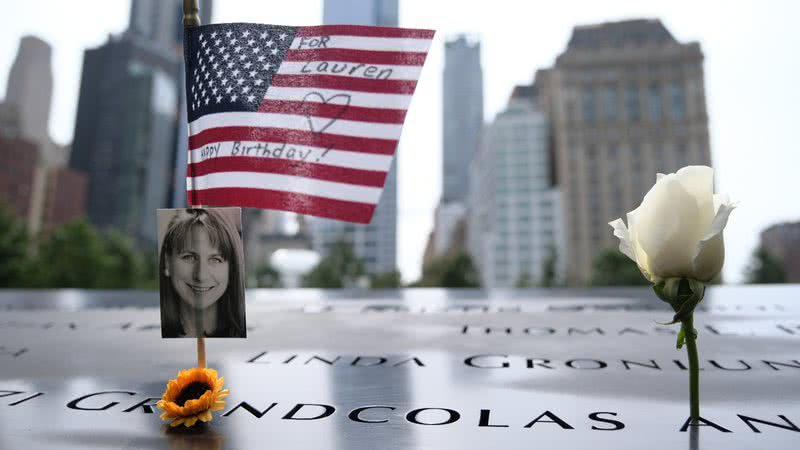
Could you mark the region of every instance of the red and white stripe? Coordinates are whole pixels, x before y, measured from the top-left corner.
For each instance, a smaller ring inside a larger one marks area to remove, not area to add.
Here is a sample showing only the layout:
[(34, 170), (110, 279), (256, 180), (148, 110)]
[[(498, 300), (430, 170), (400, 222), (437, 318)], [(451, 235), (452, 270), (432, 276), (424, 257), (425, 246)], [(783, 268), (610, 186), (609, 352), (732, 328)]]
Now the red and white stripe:
[[(231, 205), (285, 210), (360, 223), (369, 223), (380, 197), (400, 136), (402, 125), (434, 33), (428, 30), (342, 25), (299, 28), (283, 62), (274, 76), (257, 112), (232, 112), (205, 115), (190, 123), (187, 187), (190, 204)], [(324, 36), (324, 48), (313, 45)], [(282, 146), (279, 158), (271, 153)]]

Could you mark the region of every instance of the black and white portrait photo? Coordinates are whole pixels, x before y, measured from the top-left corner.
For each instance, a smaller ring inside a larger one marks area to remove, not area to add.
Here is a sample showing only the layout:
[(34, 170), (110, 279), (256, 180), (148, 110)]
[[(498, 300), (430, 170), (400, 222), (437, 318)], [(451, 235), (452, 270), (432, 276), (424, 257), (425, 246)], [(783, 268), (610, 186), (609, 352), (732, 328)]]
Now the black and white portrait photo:
[(160, 299), (162, 338), (188, 337), (246, 337), (244, 290), (244, 279), (245, 275), (241, 228), (241, 208), (198, 208), (194, 209), (158, 209)]

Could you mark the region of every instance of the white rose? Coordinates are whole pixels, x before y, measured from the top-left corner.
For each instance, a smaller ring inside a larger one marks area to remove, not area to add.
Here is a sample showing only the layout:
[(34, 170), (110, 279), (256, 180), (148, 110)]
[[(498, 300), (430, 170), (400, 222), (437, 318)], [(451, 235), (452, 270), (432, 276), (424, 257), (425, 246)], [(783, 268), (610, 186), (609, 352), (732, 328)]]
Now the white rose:
[(735, 206), (730, 203), (727, 195), (713, 193), (713, 169), (706, 166), (687, 166), (669, 175), (658, 174), (656, 183), (645, 196), (640, 206), (627, 214), (627, 227), (621, 218), (609, 223), (620, 241), (620, 251), (636, 262), (640, 270), (649, 281), (656, 283), (668, 278), (682, 277), (707, 282), (720, 273), (724, 260), (723, 230), (726, 226), (729, 215)]

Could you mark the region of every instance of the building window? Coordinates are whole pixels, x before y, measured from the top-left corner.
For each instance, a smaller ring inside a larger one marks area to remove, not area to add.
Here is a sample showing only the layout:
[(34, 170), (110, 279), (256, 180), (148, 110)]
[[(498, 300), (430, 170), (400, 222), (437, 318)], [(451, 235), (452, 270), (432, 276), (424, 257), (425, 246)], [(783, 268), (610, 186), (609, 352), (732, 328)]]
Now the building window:
[(587, 161), (592, 162), (596, 159), (597, 155), (597, 151), (596, 147), (590, 145), (586, 147), (585, 154), (585, 158)]
[(596, 114), (595, 107), (595, 92), (591, 86), (584, 86), (582, 93), (582, 103), (583, 119), (585, 123), (592, 123), (596, 120), (595, 112)]
[(654, 159), (656, 172), (665, 174), (670, 173), (670, 171), (664, 150), (664, 147), (660, 144), (654, 144)]
[(618, 146), (615, 142), (611, 142), (607, 148), (607, 159), (613, 166), (616, 162), (620, 151)]
[(618, 118), (617, 90), (616, 85), (608, 85), (605, 89), (603, 101), (604, 117), (607, 122), (616, 122)]
[(571, 97), (567, 99), (566, 107), (568, 122), (575, 122), (577, 121), (576, 116), (576, 110), (575, 103), (574, 99)]
[(675, 156), (677, 160), (677, 166), (681, 167), (686, 166), (691, 164), (689, 154), (689, 150), (686, 142), (681, 141), (676, 144), (675, 150)]
[(660, 85), (656, 82), (652, 82), (648, 87), (648, 98), (649, 114), (651, 121), (660, 121), (662, 117), (662, 98), (661, 94)]
[(682, 119), (686, 116), (685, 103), (685, 98), (683, 84), (679, 81), (673, 81), (670, 87), (671, 109), (671, 115), (673, 119), (678, 120)]
[(638, 85), (628, 85), (625, 90), (625, 98), (627, 121), (636, 122), (640, 120), (640, 110), (639, 89)]

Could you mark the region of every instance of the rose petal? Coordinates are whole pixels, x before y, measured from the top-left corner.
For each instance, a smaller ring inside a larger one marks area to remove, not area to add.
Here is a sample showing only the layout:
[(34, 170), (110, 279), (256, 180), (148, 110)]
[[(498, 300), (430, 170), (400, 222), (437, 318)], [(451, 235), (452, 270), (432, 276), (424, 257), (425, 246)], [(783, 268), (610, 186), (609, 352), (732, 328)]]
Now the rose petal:
[(624, 222), (621, 218), (620, 218), (608, 223), (613, 229), (613, 233), (619, 240), (619, 250), (635, 262), (636, 258), (631, 247), (629, 232)]
[(678, 170), (675, 174), (678, 180), (684, 188), (695, 200), (698, 206), (699, 218), (699, 225), (702, 230), (706, 230), (710, 225), (714, 217), (715, 210), (713, 202), (713, 178), (714, 172), (712, 168), (707, 166), (688, 166)]
[(720, 207), (727, 204), (732, 204), (727, 194), (714, 194), (713, 199), (714, 206), (714, 210), (715, 214), (718, 212)]
[[(661, 178), (645, 196), (641, 206), (634, 211), (635, 224), (629, 223), (629, 228), (636, 234), (630, 238), (639, 245), (647, 257), (647, 268), (652, 278), (665, 278), (677, 276), (691, 276), (693, 259), (695, 255), (697, 243), (702, 236), (697, 203), (678, 180), (676, 174), (670, 174)], [(640, 254), (636, 251), (637, 261)]]
[(637, 225), (638, 221), (637, 217), (639, 208), (627, 213), (626, 219), (627, 218), (630, 243), (632, 252), (634, 256), (634, 260), (645, 278), (654, 283), (658, 281), (651, 272), (648, 256), (641, 246), (638, 241), (638, 229)]
[(735, 209), (736, 205), (727, 202), (727, 196), (717, 194), (714, 198), (716, 213), (712, 222), (703, 238), (699, 241), (696, 254), (693, 260), (693, 270), (696, 278), (700, 281), (709, 281), (718, 275), (722, 268), (724, 261), (724, 250), (723, 231), (726, 225), (731, 212)]

